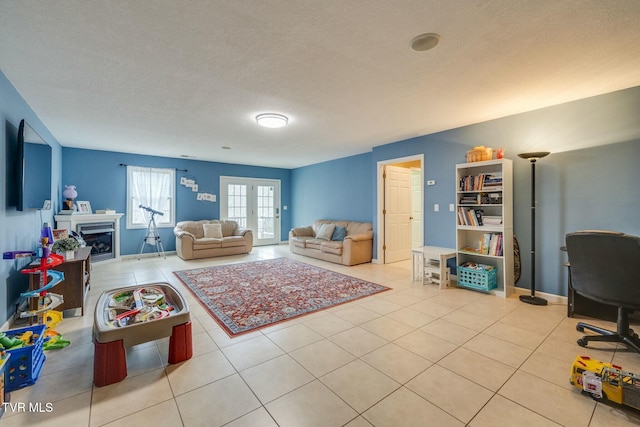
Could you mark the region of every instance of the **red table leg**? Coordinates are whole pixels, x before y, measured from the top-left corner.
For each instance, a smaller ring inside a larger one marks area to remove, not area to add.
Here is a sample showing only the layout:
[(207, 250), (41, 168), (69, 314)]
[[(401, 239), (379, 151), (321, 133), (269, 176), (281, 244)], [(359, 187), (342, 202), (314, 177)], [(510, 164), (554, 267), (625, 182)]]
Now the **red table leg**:
[(168, 362), (171, 364), (179, 363), (187, 360), (192, 357), (192, 328), (191, 321), (180, 325), (173, 326), (170, 341)]
[(126, 355), (123, 343), (123, 340), (119, 340), (105, 343), (94, 342), (94, 384), (99, 387), (119, 382), (123, 380), (127, 375)]

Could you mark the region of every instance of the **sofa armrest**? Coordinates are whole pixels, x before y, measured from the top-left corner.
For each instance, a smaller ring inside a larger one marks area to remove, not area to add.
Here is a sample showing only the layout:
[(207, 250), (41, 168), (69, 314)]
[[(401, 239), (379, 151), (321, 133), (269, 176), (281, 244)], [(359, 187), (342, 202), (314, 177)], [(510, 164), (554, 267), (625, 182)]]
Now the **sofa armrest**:
[(293, 237), (314, 237), (314, 234), (313, 229), (310, 225), (306, 227), (302, 227), (292, 228), (290, 231), (290, 236)]
[(346, 236), (344, 240), (361, 241), (372, 240), (373, 238), (373, 234), (374, 233), (370, 232), (368, 233), (364, 233)]
[(196, 239), (194, 235), (193, 234), (181, 229), (178, 229), (174, 228), (174, 234), (176, 237), (177, 238), (183, 238), (185, 237), (190, 238), (195, 241)]
[(247, 228), (236, 228), (234, 231), (233, 235), (236, 236), (246, 236), (248, 232), (252, 234), (252, 230)]

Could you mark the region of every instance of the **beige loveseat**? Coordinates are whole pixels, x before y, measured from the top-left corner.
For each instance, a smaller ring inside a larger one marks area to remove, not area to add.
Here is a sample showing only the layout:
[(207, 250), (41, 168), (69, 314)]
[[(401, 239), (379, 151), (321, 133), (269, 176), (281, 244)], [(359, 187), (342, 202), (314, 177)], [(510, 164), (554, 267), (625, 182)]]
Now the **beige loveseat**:
[[(330, 220), (316, 220), (312, 226), (293, 228), (289, 233), (289, 246), (291, 252), (349, 266), (358, 264), (372, 262), (373, 232), (372, 223)], [(345, 235), (341, 236), (339, 227), (344, 227)]]
[(176, 250), (179, 257), (186, 260), (219, 256), (248, 253), (252, 250), (253, 244), (253, 237), (252, 230), (239, 228), (237, 222), (232, 220), (202, 220), (198, 221), (186, 221), (178, 222), (174, 229), (174, 233), (176, 237)]

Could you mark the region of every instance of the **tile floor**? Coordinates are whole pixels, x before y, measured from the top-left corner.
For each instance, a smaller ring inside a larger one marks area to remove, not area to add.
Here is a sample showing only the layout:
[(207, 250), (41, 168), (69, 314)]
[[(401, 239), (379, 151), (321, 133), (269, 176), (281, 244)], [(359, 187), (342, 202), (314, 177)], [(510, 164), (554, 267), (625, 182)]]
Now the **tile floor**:
[[(36, 385), (13, 392), (11, 401), (51, 403), (52, 413), (7, 411), (0, 421), (1, 426), (196, 426), (437, 426), (615, 426), (640, 425), (640, 412), (598, 403), (571, 388), (568, 378), (573, 359), (581, 354), (620, 364), (627, 370), (640, 373), (640, 356), (610, 344), (600, 344), (600, 349), (581, 349), (575, 342), (580, 335), (575, 329), (576, 319), (567, 318), (565, 305), (538, 307), (522, 304), (516, 297), (505, 299), (462, 289), (437, 290), (437, 286), (412, 283), (409, 263), (344, 267), (290, 254), (286, 246), (256, 247), (250, 255), (186, 262), (177, 257), (133, 259), (94, 265), (86, 316), (67, 317), (56, 329), (73, 343), (67, 349), (46, 352), (48, 358)], [(193, 358), (181, 364), (167, 365), (168, 338), (128, 349), (128, 377), (119, 383), (99, 388), (92, 385), (93, 344), (91, 340), (92, 314), (98, 295), (108, 288), (165, 281), (182, 288), (172, 271), (224, 263), (279, 257), (287, 256), (392, 287), (391, 291), (319, 312), (236, 338), (229, 338), (185, 289), (192, 315), (194, 351)], [(595, 322), (613, 328), (608, 322)]]

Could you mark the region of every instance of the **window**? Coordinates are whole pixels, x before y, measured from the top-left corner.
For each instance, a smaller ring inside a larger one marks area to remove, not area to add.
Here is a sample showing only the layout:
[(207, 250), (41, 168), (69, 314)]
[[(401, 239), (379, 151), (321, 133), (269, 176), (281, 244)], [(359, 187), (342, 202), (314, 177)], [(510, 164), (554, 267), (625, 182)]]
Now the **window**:
[(155, 215), (155, 222), (158, 227), (175, 227), (175, 169), (155, 168), (132, 166), (127, 166), (127, 228), (147, 228), (152, 214), (139, 206), (141, 205), (162, 213), (164, 215)]

